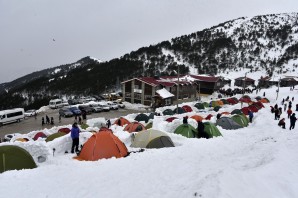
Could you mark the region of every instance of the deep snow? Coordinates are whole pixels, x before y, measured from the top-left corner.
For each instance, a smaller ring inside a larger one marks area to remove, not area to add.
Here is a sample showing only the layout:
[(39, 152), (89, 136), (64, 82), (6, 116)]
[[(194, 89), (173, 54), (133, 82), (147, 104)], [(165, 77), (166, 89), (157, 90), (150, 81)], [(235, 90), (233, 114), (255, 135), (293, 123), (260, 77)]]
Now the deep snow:
[[(289, 129), (289, 120), (286, 118), (286, 129), (278, 128), (274, 115), (270, 113), (270, 105), (276, 105), (276, 87), (260, 91), (260, 96), (265, 90), (266, 96), (272, 103), (265, 104), (265, 108), (256, 113), (252, 124), (245, 128), (236, 130), (225, 130), (219, 127), (223, 136), (211, 139), (189, 139), (172, 133), (176, 127), (182, 123), (182, 117), (186, 115), (191, 116), (195, 112), (178, 115), (179, 119), (169, 123), (164, 121), (168, 116), (156, 117), (153, 121), (153, 128), (167, 132), (177, 147), (160, 149), (151, 149), (141, 153), (133, 153), (129, 157), (118, 159), (106, 159), (93, 162), (79, 161), (72, 159), (73, 154), (64, 154), (66, 150), (70, 151), (71, 141), (69, 134), (63, 137), (48, 143), (41, 139), (24, 143), (20, 142), (2, 143), (0, 144), (16, 144), (29, 151), (37, 163), (38, 167), (30, 170), (8, 171), (0, 174), (1, 197), (94, 197), (168, 197), (172, 197), (242, 198), (250, 197), (259, 198), (269, 197), (273, 198), (298, 197), (298, 157), (297, 153), (298, 147), (298, 135), (297, 128), (291, 131)], [(129, 150), (133, 150), (129, 146), (131, 142), (130, 134), (123, 131), (123, 127), (112, 125), (111, 130), (127, 145)], [(283, 96), (294, 96), (298, 100), (297, 90), (292, 91), (288, 88), (281, 88), (277, 103), (279, 106)], [(101, 118), (88, 120), (89, 127), (87, 131), (98, 130), (95, 123), (106, 121)], [(82, 132), (80, 140), (82, 145), (93, 134), (89, 132)], [(219, 112), (230, 111), (241, 106), (238, 104), (233, 106), (225, 105)], [(43, 132), (50, 134), (65, 126), (56, 126)], [(36, 158), (41, 155), (48, 157), (46, 162), (38, 163)], [(204, 117), (210, 113), (216, 115), (215, 111), (195, 113)], [(131, 121), (135, 118), (136, 114), (130, 114), (125, 117)], [(37, 131), (32, 131), (26, 136), (33, 137)], [(196, 126), (196, 121), (189, 119), (191, 125)], [(196, 103), (186, 103), (192, 107)], [(53, 148), (57, 149), (53, 157)], [(282, 117), (287, 117), (284, 111)], [(293, 107), (297, 104), (294, 100)], [(252, 98), (257, 95), (251, 94)], [(216, 118), (212, 118), (213, 123)]]

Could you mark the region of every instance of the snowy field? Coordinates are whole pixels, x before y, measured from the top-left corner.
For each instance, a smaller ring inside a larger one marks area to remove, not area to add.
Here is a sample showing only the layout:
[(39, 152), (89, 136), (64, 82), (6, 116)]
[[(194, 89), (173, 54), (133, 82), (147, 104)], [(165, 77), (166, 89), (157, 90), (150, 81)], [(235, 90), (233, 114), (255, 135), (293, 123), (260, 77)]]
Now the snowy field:
[[(167, 132), (177, 147), (158, 149), (148, 149), (140, 153), (134, 153), (125, 158), (100, 160), (94, 162), (73, 160), (74, 154), (64, 154), (66, 150), (70, 151), (71, 143), (71, 137), (67, 135), (48, 143), (43, 140), (25, 142), (1, 143), (1, 145), (10, 144), (18, 145), (30, 152), (37, 164), (38, 168), (18, 171), (8, 171), (0, 174), (1, 197), (20, 197), (24, 198), (41, 197), (53, 198), (62, 197), (81, 198), (85, 197), (124, 198), (161, 197), (176, 198), (185, 197), (230, 198), (298, 198), (298, 129), (289, 130), (289, 121), (284, 111), (281, 117), (286, 117), (286, 129), (279, 128), (269, 106), (280, 105), (281, 100), (287, 96), (294, 97), (293, 110), (298, 100), (298, 90), (291, 91), (287, 88), (281, 88), (278, 101), (276, 101), (276, 88), (265, 90), (266, 96), (271, 102), (255, 114), (253, 122), (248, 127), (236, 130), (225, 130), (218, 127), (223, 136), (211, 139), (189, 139), (173, 133), (174, 129), (182, 123), (182, 117), (186, 115), (191, 116), (195, 112), (179, 115), (180, 119), (174, 120), (171, 124), (164, 121), (168, 116), (153, 119), (153, 128)], [(123, 127), (112, 125), (111, 129), (126, 145), (130, 151), (135, 149), (130, 148), (131, 134), (123, 131)], [(88, 120), (89, 127), (86, 131), (98, 130), (96, 124), (105, 122), (105, 120)], [(240, 108), (240, 104), (235, 105), (225, 105), (219, 112), (226, 111), (230, 112), (234, 109)], [(82, 145), (92, 134), (88, 132), (82, 132), (80, 139)], [(56, 126), (43, 132), (48, 135), (65, 126)], [(42, 163), (37, 162), (37, 157), (41, 155), (46, 156), (47, 160)], [(127, 120), (132, 121), (137, 114), (126, 115)], [(204, 116), (210, 113), (216, 115), (215, 111), (196, 113)], [(189, 118), (189, 123), (196, 127), (196, 122)], [(27, 137), (32, 137), (36, 132), (29, 132)], [(195, 103), (188, 103), (192, 108)], [(211, 118), (211, 122), (215, 122), (215, 118)], [(56, 151), (53, 157), (53, 147)], [(250, 94), (253, 99), (256, 95)], [(263, 95), (264, 90), (259, 94)]]

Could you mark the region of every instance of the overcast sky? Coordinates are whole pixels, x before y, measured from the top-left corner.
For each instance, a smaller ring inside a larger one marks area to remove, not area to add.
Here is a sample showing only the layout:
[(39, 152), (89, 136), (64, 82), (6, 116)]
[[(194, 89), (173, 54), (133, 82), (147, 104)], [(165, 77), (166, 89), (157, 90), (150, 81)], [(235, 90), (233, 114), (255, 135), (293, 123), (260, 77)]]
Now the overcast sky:
[(123, 55), (144, 46), (158, 43), (165, 40), (169, 40), (174, 37), (187, 34), (207, 28), (222, 22), (244, 16), (251, 16), (275, 13), (298, 12), (298, 0), (171, 0), (55, 0), (0, 0), (0, 83), (8, 82), (27, 74), (47, 68), (74, 62), (86, 56), (91, 56), (106, 61)]

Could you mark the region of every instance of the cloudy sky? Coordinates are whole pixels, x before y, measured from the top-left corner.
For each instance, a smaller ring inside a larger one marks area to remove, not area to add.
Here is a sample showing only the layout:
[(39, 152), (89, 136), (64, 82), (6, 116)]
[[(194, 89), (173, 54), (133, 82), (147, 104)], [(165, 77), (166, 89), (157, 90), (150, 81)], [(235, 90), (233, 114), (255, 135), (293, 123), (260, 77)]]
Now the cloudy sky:
[(292, 0), (177, 0), (62, 0), (0, 0), (0, 83), (8, 82), (27, 74), (47, 68), (74, 62), (85, 56), (91, 56), (106, 61), (123, 55), (144, 46), (150, 45), (182, 35), (187, 34), (207, 28), (222, 22), (244, 16), (252, 16), (264, 14), (294, 12), (298, 12), (298, 0)]

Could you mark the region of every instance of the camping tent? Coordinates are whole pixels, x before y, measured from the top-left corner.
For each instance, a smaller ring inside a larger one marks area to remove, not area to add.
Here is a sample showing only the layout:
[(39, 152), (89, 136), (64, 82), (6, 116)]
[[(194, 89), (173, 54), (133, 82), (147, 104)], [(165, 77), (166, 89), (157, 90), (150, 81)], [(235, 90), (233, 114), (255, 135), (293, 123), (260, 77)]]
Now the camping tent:
[(117, 120), (115, 120), (114, 124), (118, 125), (123, 126), (130, 123), (128, 120), (122, 117), (118, 118)]
[(174, 115), (175, 114), (171, 109), (167, 109), (162, 112), (164, 116), (165, 115)]
[(249, 105), (248, 108), (253, 112), (258, 112), (258, 108), (254, 105)]
[(258, 101), (262, 99), (261, 96), (258, 96), (254, 98), (257, 100)]
[(194, 127), (189, 124), (183, 124), (179, 126), (175, 129), (174, 133), (177, 134), (179, 134), (186, 137), (191, 138), (197, 137), (197, 131)]
[(145, 127), (147, 129), (151, 129), (153, 125), (153, 122), (149, 122)]
[[(204, 130), (209, 136), (209, 138), (220, 136), (222, 136), (222, 135), (216, 126), (213, 123), (207, 122), (202, 123), (204, 124)], [(200, 138), (200, 134), (198, 134), (199, 136)]]
[(24, 149), (20, 147), (13, 145), (2, 145), (4, 146), (0, 146), (0, 173), (10, 170), (15, 170), (30, 169), (35, 168), (37, 167), (31, 155)]
[(135, 118), (136, 121), (141, 122), (139, 121), (144, 121), (146, 124), (148, 122), (149, 118), (146, 114), (140, 113), (142, 114), (138, 114)]
[(230, 118), (233, 120), (241, 126), (244, 127), (248, 126), (248, 122), (246, 117), (245, 119), (244, 116), (247, 117), (244, 115), (235, 115)]
[(217, 102), (218, 106), (223, 106), (224, 105), (223, 101), (219, 100)]
[(196, 103), (194, 106), (198, 109), (205, 109), (205, 107), (203, 103)]
[(220, 99), (223, 103), (224, 104), (229, 104), (229, 102), (225, 99)]
[(232, 98), (229, 98), (226, 100), (230, 103), (228, 104), (234, 105), (238, 103), (238, 101), (236, 101), (236, 100)]
[(245, 98), (243, 97), (238, 100), (241, 102), (248, 103), (252, 102), (250, 98)]
[(214, 107), (219, 106), (218, 102), (216, 101), (211, 101), (211, 107)]
[[(178, 114), (181, 114), (186, 113), (184, 109), (180, 107), (178, 107)], [(177, 113), (177, 109), (176, 107), (173, 111), (176, 115)]]
[(234, 109), (231, 113), (232, 115), (237, 114), (242, 114), (242, 111), (239, 109)]
[(27, 138), (18, 138), (13, 141), (16, 142), (14, 141), (22, 142), (28, 142), (30, 140)]
[(266, 98), (261, 98), (263, 99), (259, 100), (260, 102), (265, 103), (269, 103), (270, 101)]
[(201, 116), (197, 115), (192, 115), (194, 116), (189, 117), (195, 119), (198, 123), (198, 121), (202, 121), (204, 118)]
[(210, 120), (212, 116), (213, 118), (213, 115), (211, 114), (207, 115), (205, 118), (206, 120)]
[(192, 112), (192, 108), (188, 105), (184, 105), (183, 107), (182, 105), (182, 109), (186, 112)]
[(174, 144), (167, 134), (163, 132), (157, 130), (151, 129), (137, 133), (133, 141), (132, 142), (131, 147), (150, 148), (157, 148), (170, 147), (174, 147)]
[(128, 151), (124, 143), (117, 137), (113, 134), (111, 130), (107, 129), (105, 130), (99, 131), (99, 132), (91, 136), (83, 146), (83, 147), (78, 157), (75, 157), (75, 159), (82, 160), (91, 161), (95, 161), (101, 159), (114, 157), (118, 158), (127, 156), (128, 152)]
[(216, 112), (218, 112), (221, 107), (220, 106), (216, 106), (212, 109)]
[(66, 134), (68, 134), (71, 130), (68, 128), (61, 128), (57, 131), (60, 132), (62, 132)]
[(52, 134), (47, 137), (45, 141), (47, 142), (52, 141), (55, 139), (63, 136), (66, 135), (64, 132), (59, 132)]
[(171, 122), (175, 119), (177, 119), (177, 117), (170, 117), (168, 118), (164, 121)]
[(216, 125), (221, 126), (223, 129), (230, 130), (242, 128), (244, 127), (240, 125), (236, 122), (230, 118), (228, 117), (222, 117), (216, 121)]
[(247, 107), (243, 107), (241, 110), (243, 114), (248, 115), (248, 111), (251, 110)]
[(147, 129), (140, 123), (136, 122), (133, 122), (129, 124), (124, 128), (124, 131), (128, 131), (129, 133), (133, 132), (137, 132), (142, 131)]
[(46, 138), (47, 136), (42, 132), (38, 132), (38, 134), (37, 132), (33, 138), (35, 141), (39, 138), (41, 137), (42, 138)]

